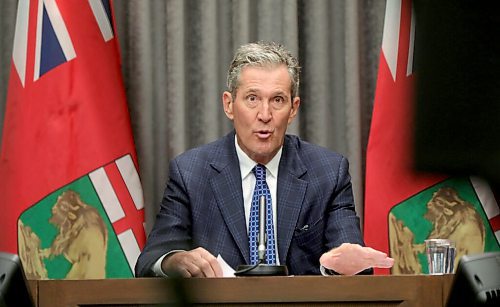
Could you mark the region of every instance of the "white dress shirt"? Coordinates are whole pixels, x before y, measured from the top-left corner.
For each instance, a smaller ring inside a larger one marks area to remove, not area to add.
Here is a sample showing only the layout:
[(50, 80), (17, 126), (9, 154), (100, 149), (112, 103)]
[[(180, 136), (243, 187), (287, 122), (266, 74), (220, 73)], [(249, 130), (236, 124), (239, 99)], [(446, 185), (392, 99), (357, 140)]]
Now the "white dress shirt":
[[(249, 158), (247, 154), (241, 149), (237, 142), (237, 138), (235, 135), (235, 145), (239, 162), (242, 179), (242, 186), (247, 232), (248, 234), (250, 212), (256, 180), (255, 176), (252, 171), (257, 164), (256, 162)], [(273, 219), (276, 254), (276, 264), (279, 264), (278, 244), (277, 235), (277, 183), (279, 164), (282, 153), (282, 149), (281, 147), (277, 153), (270, 162), (265, 165), (266, 169), (266, 181), (270, 190), (272, 202)]]

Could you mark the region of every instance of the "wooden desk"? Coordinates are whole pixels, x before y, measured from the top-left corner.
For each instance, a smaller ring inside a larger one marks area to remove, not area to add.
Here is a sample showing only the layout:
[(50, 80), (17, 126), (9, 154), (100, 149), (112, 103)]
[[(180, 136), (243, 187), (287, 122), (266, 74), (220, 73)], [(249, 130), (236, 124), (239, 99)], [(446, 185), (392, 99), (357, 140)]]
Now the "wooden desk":
[(441, 276), (413, 275), (400, 275), (396, 276), (344, 276), (326, 277), (318, 276), (272, 277), (208, 278), (196, 278), (179, 280), (155, 278), (87, 280), (49, 280), (29, 281), (32, 291), (36, 298), (36, 305), (41, 307), (50, 306), (78, 306), (82, 305), (107, 306), (125, 306), (164, 305), (179, 302), (179, 295), (183, 292), (189, 295), (189, 302), (198, 305), (216, 304), (221, 305), (270, 305), (287, 304), (299, 306), (310, 305), (349, 306), (444, 306), (452, 281), (453, 275)]

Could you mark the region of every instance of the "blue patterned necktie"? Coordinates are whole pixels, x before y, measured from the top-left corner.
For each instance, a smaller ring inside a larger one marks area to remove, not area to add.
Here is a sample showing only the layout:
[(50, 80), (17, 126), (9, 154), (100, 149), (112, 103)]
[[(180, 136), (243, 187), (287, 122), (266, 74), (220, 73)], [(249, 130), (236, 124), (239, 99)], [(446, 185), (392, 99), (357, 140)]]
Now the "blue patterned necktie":
[(275, 242), (274, 235), (273, 217), (272, 210), (272, 203), (270, 191), (266, 181), (266, 170), (265, 166), (259, 164), (254, 167), (253, 172), (256, 178), (256, 183), (252, 200), (252, 204), (250, 210), (249, 227), (250, 260), (251, 264), (256, 264), (258, 260), (257, 244), (259, 228), (259, 200), (260, 196), (264, 195), (266, 199), (266, 208), (267, 214), (266, 227), (267, 243), (266, 250), (267, 248), (266, 258), (267, 264), (276, 264)]

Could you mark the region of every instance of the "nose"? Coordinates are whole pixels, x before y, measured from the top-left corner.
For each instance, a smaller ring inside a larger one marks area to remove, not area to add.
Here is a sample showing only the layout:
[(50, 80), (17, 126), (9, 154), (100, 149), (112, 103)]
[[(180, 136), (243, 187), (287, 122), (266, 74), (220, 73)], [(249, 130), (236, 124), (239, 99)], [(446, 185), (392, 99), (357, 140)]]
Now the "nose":
[(260, 108), (258, 113), (258, 117), (261, 121), (265, 122), (269, 122), (271, 120), (272, 116), (272, 109), (269, 101), (264, 101), (260, 104)]

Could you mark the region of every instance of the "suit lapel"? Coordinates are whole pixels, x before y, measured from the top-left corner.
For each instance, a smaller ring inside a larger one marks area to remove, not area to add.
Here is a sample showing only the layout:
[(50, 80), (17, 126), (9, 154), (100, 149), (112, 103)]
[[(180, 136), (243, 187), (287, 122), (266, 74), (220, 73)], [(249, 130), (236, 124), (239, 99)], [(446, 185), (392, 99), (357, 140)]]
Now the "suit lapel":
[(277, 191), (278, 209), (278, 244), (280, 263), (285, 265), (291, 241), (294, 232), (305, 195), (308, 183), (302, 179), (307, 170), (305, 166), (298, 155), (296, 148), (290, 139), (286, 136), (279, 168)]
[(209, 180), (223, 218), (244, 259), (249, 263), (249, 253), (248, 236), (247, 232), (242, 192), (240, 168), (234, 144), (234, 132), (225, 137), (223, 144), (222, 153), (218, 153), (211, 165), (218, 173)]

